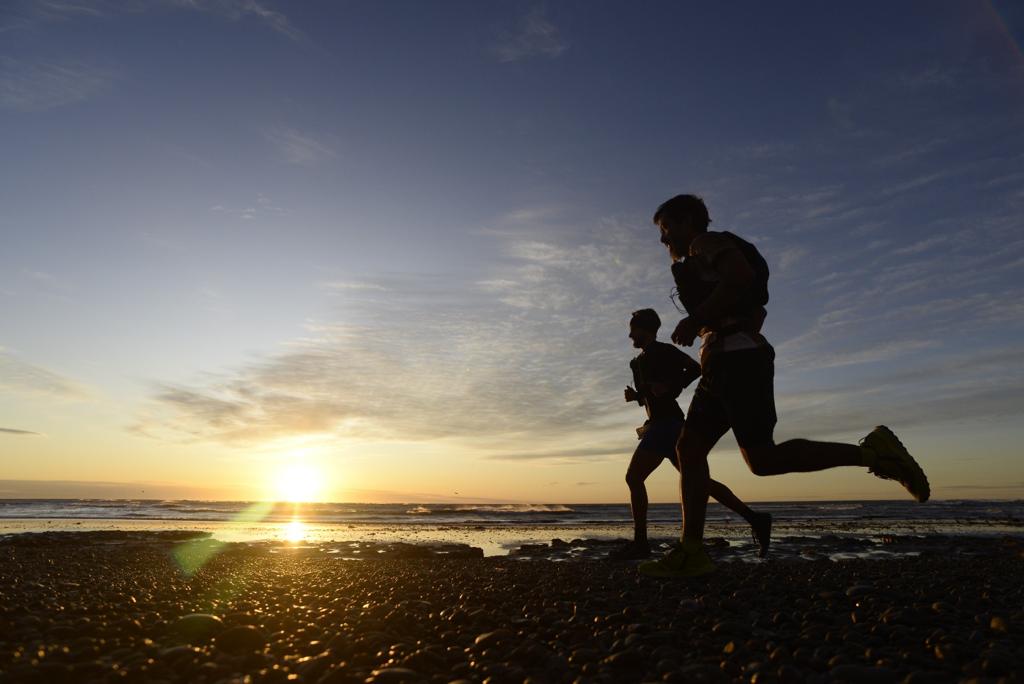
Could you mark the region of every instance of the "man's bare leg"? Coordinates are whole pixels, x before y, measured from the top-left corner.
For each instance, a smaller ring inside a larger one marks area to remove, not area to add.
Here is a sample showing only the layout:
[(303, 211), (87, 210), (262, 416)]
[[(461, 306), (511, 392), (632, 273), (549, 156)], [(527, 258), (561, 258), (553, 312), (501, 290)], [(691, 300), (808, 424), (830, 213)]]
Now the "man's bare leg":
[[(708, 478), (708, 492), (709, 496), (739, 515), (751, 526), (753, 540), (759, 549), (759, 556), (764, 558), (767, 554), (770, 544), (773, 519), (770, 513), (755, 512), (738, 497), (724, 483)], [(677, 464), (673, 458), (672, 464), (678, 469)]]
[(710, 478), (707, 460), (709, 453), (718, 440), (707, 436), (686, 426), (683, 430), (677, 445), (677, 455), (680, 467), (680, 482), (683, 517), (683, 544), (687, 543), (700, 545), (703, 535)]
[(724, 484), (713, 479), (708, 479), (708, 492), (709, 496), (744, 518), (748, 522), (753, 522), (755, 518), (755, 513)]
[(634, 524), (634, 543), (647, 543), (647, 516), (649, 504), (645, 481), (664, 459), (664, 455), (638, 447), (633, 455), (626, 473), (626, 480), (630, 493), (631, 512)]
[(819, 442), (802, 439), (794, 439), (778, 444), (769, 444), (762, 446), (741, 448), (741, 452), (750, 469), (754, 474), (763, 476), (797, 472), (814, 472), (841, 466), (864, 466), (869, 464), (865, 461), (864, 450), (859, 446), (839, 443)]

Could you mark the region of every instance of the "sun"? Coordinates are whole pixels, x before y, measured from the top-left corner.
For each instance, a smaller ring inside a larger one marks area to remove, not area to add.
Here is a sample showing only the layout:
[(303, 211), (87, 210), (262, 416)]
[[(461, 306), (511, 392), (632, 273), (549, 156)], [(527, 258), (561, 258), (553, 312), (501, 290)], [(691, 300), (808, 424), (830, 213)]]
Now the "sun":
[(274, 483), (277, 499), (281, 501), (299, 503), (315, 501), (318, 497), (323, 479), (320, 472), (316, 469), (306, 464), (296, 463), (290, 463), (277, 472)]

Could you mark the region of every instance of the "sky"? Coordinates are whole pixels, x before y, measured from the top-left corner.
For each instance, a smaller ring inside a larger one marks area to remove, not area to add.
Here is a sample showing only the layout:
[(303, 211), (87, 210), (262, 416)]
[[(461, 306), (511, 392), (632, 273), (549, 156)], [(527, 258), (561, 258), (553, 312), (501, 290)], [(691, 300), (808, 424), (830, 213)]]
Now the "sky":
[[(893, 428), (928, 472), (936, 499), (1024, 497), (1024, 126), (1024, 7), (1010, 2), (798, 3), (450, 2), (211, 0), (12, 0), (0, 14), (0, 496), (272, 499), (298, 477), (313, 498), (341, 501), (442, 501), (613, 502), (627, 499), (623, 476), (643, 414), (622, 400), (633, 354), (626, 328), (631, 311), (652, 306), (663, 319), (662, 340), (680, 318), (671, 301), (670, 260), (650, 217), (662, 201), (683, 191), (704, 197), (716, 228), (755, 242), (772, 269), (766, 335), (776, 349), (777, 440), (798, 437), (854, 442), (880, 422)], [(759, 478), (749, 473), (730, 434), (711, 455), (711, 472), (745, 500), (892, 499), (906, 493), (857, 469)], [(677, 501), (677, 476), (666, 463), (648, 482), (653, 501)]]

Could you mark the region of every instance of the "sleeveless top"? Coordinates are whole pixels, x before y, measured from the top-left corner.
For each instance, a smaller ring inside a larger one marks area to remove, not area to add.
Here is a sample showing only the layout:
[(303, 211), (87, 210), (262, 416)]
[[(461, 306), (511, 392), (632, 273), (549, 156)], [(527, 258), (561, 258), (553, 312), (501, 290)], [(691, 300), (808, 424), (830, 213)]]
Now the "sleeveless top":
[(754, 272), (754, 279), (742, 293), (728, 314), (715, 320), (704, 321), (700, 334), (702, 338), (701, 355), (702, 366), (711, 352), (730, 351), (755, 348), (767, 345), (767, 341), (759, 334), (766, 315), (765, 306), (769, 300), (768, 287), (769, 269), (767, 263), (754, 245), (729, 232), (709, 232), (700, 235), (692, 241), (688, 257), (672, 264), (672, 272), (680, 301), (689, 315), (693, 315), (719, 284), (720, 278), (714, 266), (716, 260), (724, 253), (733, 249), (738, 249)]

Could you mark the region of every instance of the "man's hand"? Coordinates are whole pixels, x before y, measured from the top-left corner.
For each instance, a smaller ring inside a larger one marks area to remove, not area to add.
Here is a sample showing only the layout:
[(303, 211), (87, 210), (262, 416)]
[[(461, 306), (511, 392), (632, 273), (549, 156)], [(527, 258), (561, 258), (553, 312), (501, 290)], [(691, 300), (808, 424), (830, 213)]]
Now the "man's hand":
[(635, 389), (631, 386), (627, 386), (624, 391), (625, 401), (629, 402), (638, 401), (639, 396)]
[(672, 342), (680, 346), (691, 346), (700, 329), (700, 325), (691, 317), (687, 317), (678, 323), (671, 337)]

